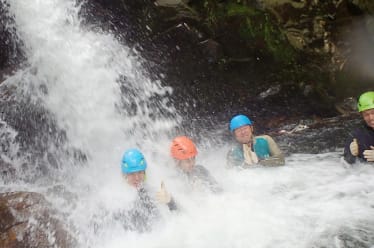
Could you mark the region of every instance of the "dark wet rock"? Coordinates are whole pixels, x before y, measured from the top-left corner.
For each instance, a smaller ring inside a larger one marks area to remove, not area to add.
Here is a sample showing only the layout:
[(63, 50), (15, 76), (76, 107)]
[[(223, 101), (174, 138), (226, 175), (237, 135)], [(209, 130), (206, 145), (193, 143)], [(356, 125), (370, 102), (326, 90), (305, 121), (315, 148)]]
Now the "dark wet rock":
[(75, 161), (74, 165), (86, 163), (86, 155), (79, 149), (66, 145), (67, 139), (65, 131), (58, 128), (52, 115), (39, 103), (31, 100), (27, 94), (32, 94), (29, 92), (23, 96), (25, 98), (20, 100), (16, 95), (20, 93), (13, 87), (8, 87), (4, 86), (0, 88), (0, 118), (2, 121), (0, 124), (0, 139), (1, 143), (0, 150), (1, 154), (6, 157), (8, 161), (18, 161), (19, 166), (15, 167), (8, 164), (5, 174), (13, 179), (35, 180), (35, 178), (47, 175), (53, 170), (57, 170), (63, 166), (70, 166), (65, 161), (71, 158), (71, 161)]
[(283, 127), (269, 133), (279, 144), (282, 150), (287, 154), (294, 153), (317, 153), (341, 151), (350, 136), (352, 131), (362, 123), (362, 117), (356, 113), (354, 114), (337, 116), (332, 118), (303, 120), (290, 124), (277, 120), (279, 125), (283, 122)]
[(357, 112), (357, 99), (353, 97), (349, 97), (344, 99), (340, 102), (338, 102), (335, 104), (335, 108), (339, 111), (338, 112), (344, 115), (348, 115)]
[(13, 165), (4, 161), (0, 158), (0, 178), (6, 183), (10, 182), (15, 178), (16, 174), (16, 170)]
[[(250, 114), (261, 126), (268, 119), (287, 115), (287, 119), (304, 118), (314, 115), (325, 117), (336, 115), (333, 98), (323, 87), (318, 88), (320, 78), (315, 76), (320, 74), (315, 71), (318, 67), (298, 65), (298, 67), (290, 67), (285, 59), (293, 54), (291, 46), (286, 43), (287, 39), (278, 33), (277, 28), (271, 22), (272, 18), (257, 6), (241, 10), (237, 4), (227, 11), (227, 19), (216, 19), (216, 25), (206, 25), (208, 17), (197, 7), (206, 8), (197, 1), (185, 1), (170, 5), (158, 5), (150, 1), (140, 1), (135, 4), (121, 1), (108, 2), (97, 0), (89, 3), (82, 9), (82, 15), (87, 18), (87, 22), (113, 31), (124, 43), (140, 53), (145, 58), (143, 64), (152, 79), (161, 80), (163, 84), (173, 87), (173, 93), (170, 97), (184, 121), (181, 126), (197, 132), (203, 132), (218, 123), (227, 122), (232, 115), (239, 113)], [(244, 30), (241, 24), (244, 19), (242, 13), (252, 15), (257, 20), (253, 25), (257, 34), (243, 37), (240, 32)], [(276, 54), (278, 61), (265, 50), (269, 44)], [(313, 82), (304, 76), (303, 72), (309, 70), (313, 76)], [(269, 36), (264, 36), (263, 28), (271, 30)], [(164, 113), (152, 113), (152, 115), (164, 115)], [(224, 4), (224, 0), (216, 6)], [(264, 92), (266, 97), (262, 97)]]
[(9, 192), (9, 193), (0, 193), (0, 246), (3, 247), (15, 248), (28, 247), (74, 247), (75, 242), (71, 235), (67, 230), (63, 223), (56, 217), (56, 212), (41, 194), (29, 192)]
[[(367, 19), (372, 7), (367, 1), (304, 1), (300, 2), (290, 1), (272, 1), (262, 0), (263, 8), (270, 11), (276, 19), (281, 28), (285, 33), (290, 44), (297, 50), (309, 57), (309, 65), (313, 65), (310, 72), (330, 75), (322, 82), (317, 82), (318, 85), (331, 90), (331, 96), (335, 97), (339, 100), (354, 93), (358, 94), (373, 83), (374, 76), (364, 76), (368, 73), (362, 68), (358, 68), (357, 63), (365, 67), (373, 64), (372, 56), (374, 52), (371, 48), (374, 43), (367, 27)], [(365, 55), (361, 50), (365, 50), (369, 55)]]
[[(211, 116), (209, 121), (216, 122), (225, 121), (233, 115), (240, 112), (246, 112), (253, 116), (262, 118), (268, 116), (289, 114), (291, 118), (295, 116), (321, 115), (323, 117), (335, 115), (334, 100), (330, 93), (322, 87), (318, 88), (322, 79), (314, 76), (323, 73), (323, 69), (312, 65), (293, 69), (287, 72), (280, 68), (282, 65), (275, 61), (264, 52), (262, 45), (267, 40), (282, 39), (278, 37), (268, 37), (260, 36), (245, 39), (238, 32), (242, 27), (240, 26), (243, 20), (241, 13), (257, 16), (263, 15), (270, 22), (271, 18), (266, 16), (264, 12), (252, 8), (242, 9), (233, 9), (232, 13), (237, 10), (237, 15), (233, 14), (224, 20), (217, 19), (217, 25), (209, 30), (196, 24), (191, 20), (187, 20), (183, 23), (173, 27), (181, 27), (186, 26), (190, 29), (168, 29), (168, 32), (157, 34), (156, 46), (167, 47), (166, 57), (170, 62), (164, 61), (158, 64), (165, 69), (158, 69), (165, 75), (164, 82), (173, 86), (176, 105), (179, 111), (188, 119), (203, 120), (205, 116)], [(280, 58), (286, 58), (283, 53), (288, 51), (286, 45), (277, 47)], [(214, 46), (201, 47), (196, 45), (202, 44), (203, 40), (210, 40)], [(313, 82), (305, 74), (301, 75), (304, 70), (313, 74)], [(271, 23), (266, 24), (256, 23), (252, 25), (270, 25), (266, 28), (274, 29)], [(206, 17), (200, 12), (200, 17), (203, 21)], [(197, 4), (195, 10), (202, 6)], [(207, 126), (200, 122), (199, 126)], [(261, 102), (255, 102), (260, 98)], [(192, 0), (190, 5), (194, 6)]]
[[(86, 28), (112, 33), (135, 54), (140, 53), (143, 58), (142, 63), (149, 73), (150, 79), (161, 80), (164, 85), (172, 86), (174, 90), (171, 96), (173, 104), (184, 119), (180, 126), (196, 133), (206, 131), (218, 124), (227, 123), (232, 116), (238, 113), (247, 114), (257, 122), (259, 130), (269, 131), (285, 122), (300, 119), (329, 117), (347, 111), (338, 104), (348, 96), (358, 95), (365, 87), (372, 87), (371, 67), (374, 56), (369, 56), (372, 50), (366, 50), (372, 43), (370, 36), (374, 31), (372, 19), (366, 13), (372, 13), (372, 5), (370, 1), (290, 1), (172, 1), (166, 0), (154, 1), (148, 0), (130, 1), (110, 0), (84, 1), (80, 14), (84, 17)], [(31, 138), (53, 128), (53, 119), (42, 109), (28, 107), (28, 102), (15, 104), (12, 110), (2, 108), (1, 113), (6, 116), (6, 120), (16, 131), (21, 130), (18, 138), (24, 147), (36, 147), (51, 166), (58, 167), (59, 162), (50, 155), (45, 137)], [(355, 41), (364, 42), (365, 46), (358, 45), (354, 46), (355, 42), (344, 39), (345, 35), (350, 34), (354, 26), (358, 26), (360, 35), (356, 36)], [(63, 131), (56, 130), (50, 135), (57, 145), (63, 144), (66, 138)], [(360, 61), (361, 57), (356, 51), (368, 54), (363, 67)], [(25, 120), (15, 116), (17, 111), (26, 115)], [(152, 118), (168, 115), (154, 111)], [(155, 102), (149, 103), (157, 107), (158, 96), (154, 96)], [(37, 126), (38, 120), (43, 120), (42, 127)]]
[(181, 5), (185, 2), (182, 0), (156, 0), (155, 3), (159, 6), (164, 6), (169, 7), (167, 6), (175, 7), (179, 5)]
[(23, 59), (23, 54), (21, 48), (22, 44), (23, 43), (19, 41), (15, 31), (14, 21), (9, 13), (8, 8), (8, 4), (3, 1), (0, 5), (0, 55), (1, 53), (0, 60), (0, 83), (3, 81), (5, 76), (10, 74), (14, 70), (15, 66), (19, 64)]
[[(223, 55), (217, 61), (225, 66), (201, 70), (206, 76), (205, 81), (215, 82), (215, 90), (219, 96), (219, 90), (227, 92), (222, 86), (229, 83), (233, 92), (240, 87), (233, 81), (240, 80), (246, 87), (245, 92), (251, 97), (250, 90), (257, 90), (258, 85), (254, 81), (259, 80), (264, 87), (271, 88), (274, 81), (287, 87), (291, 84), (295, 86), (303, 84), (308, 86), (304, 89), (300, 88), (300, 93), (309, 98), (311, 103), (323, 103), (318, 106), (332, 114), (335, 104), (347, 97), (359, 95), (363, 91), (372, 87), (374, 77), (368, 68), (373, 68), (373, 44), (372, 33), (373, 27), (370, 14), (372, 9), (372, 3), (368, 1), (275, 1), (271, 0), (255, 1), (211, 1), (174, 1), (166, 6), (177, 8), (186, 4), (194, 9), (201, 21), (197, 24), (192, 20), (184, 19), (191, 29), (195, 28), (205, 38), (212, 39), (222, 47)], [(221, 83), (222, 77), (217, 79), (210, 75), (210, 69), (219, 74), (231, 75), (231, 82)], [(246, 72), (242, 73), (241, 67), (247, 68)], [(228, 97), (226, 104), (231, 102), (232, 98)], [(203, 80), (199, 80), (199, 84), (206, 84)], [(284, 97), (281, 91), (278, 97)], [(190, 62), (186, 61), (187, 67)]]
[[(302, 83), (308, 86), (306, 90), (300, 88), (299, 92), (310, 98), (310, 102), (323, 102), (332, 110), (336, 101), (340, 101), (346, 97), (359, 94), (363, 89), (373, 83), (371, 76), (364, 76), (372, 64), (372, 56), (367, 56), (363, 64), (365, 68), (358, 68), (359, 56), (355, 51), (360, 52), (360, 47), (373, 47), (367, 36), (373, 29), (371, 18), (367, 14), (372, 12), (373, 4), (366, 0), (320, 1), (272, 1), (268, 0), (250, 1), (175, 1), (167, 0), (153, 1), (147, 0), (127, 2), (119, 0), (110, 1), (96, 0), (83, 3), (81, 14), (85, 19), (88, 27), (111, 32), (129, 46), (140, 50), (146, 59), (145, 66), (149, 68), (153, 78), (160, 79), (159, 75), (167, 75), (161, 79), (166, 84), (177, 88), (175, 96), (176, 101), (180, 101), (187, 92), (188, 98), (199, 93), (187, 106), (197, 106), (189, 112), (196, 112), (200, 109), (204, 112), (219, 112), (228, 110), (214, 110), (212, 106), (217, 106), (215, 97), (225, 100), (226, 105), (230, 105), (234, 100), (240, 105), (247, 104), (242, 98), (251, 97), (254, 87), (257, 95), (265, 89), (256, 90), (259, 84), (267, 88), (273, 87), (274, 82), (287, 86), (291, 83), (296, 86)], [(353, 46), (354, 42), (345, 37), (357, 28), (361, 27), (362, 31), (357, 39), (367, 46)], [(211, 94), (211, 84), (214, 84), (214, 94)], [(3, 35), (4, 39), (11, 40), (9, 35)], [(180, 29), (181, 26), (188, 27), (188, 31)], [(178, 110), (184, 110), (185, 106), (179, 106)], [(6, 8), (1, 9), (4, 17)], [(279, 97), (285, 96), (280, 92)]]
[(352, 1), (348, 1), (354, 6), (357, 6), (361, 11), (366, 12), (370, 14), (374, 14), (374, 2), (370, 0), (350, 0)]
[(207, 39), (200, 42), (199, 43), (200, 47), (205, 55), (208, 61), (212, 63), (216, 63), (221, 59), (223, 58), (223, 52), (221, 44), (211, 39)]
[(154, 17), (154, 11), (156, 6), (154, 5), (152, 0), (125, 1), (119, 0), (113, 0), (109, 1), (103, 0), (95, 0), (91, 1), (82, 1), (83, 4), (81, 9), (80, 14), (84, 19), (85, 25), (97, 31), (104, 31), (113, 33), (116, 37), (130, 47), (137, 47), (148, 41), (151, 33), (152, 21)]

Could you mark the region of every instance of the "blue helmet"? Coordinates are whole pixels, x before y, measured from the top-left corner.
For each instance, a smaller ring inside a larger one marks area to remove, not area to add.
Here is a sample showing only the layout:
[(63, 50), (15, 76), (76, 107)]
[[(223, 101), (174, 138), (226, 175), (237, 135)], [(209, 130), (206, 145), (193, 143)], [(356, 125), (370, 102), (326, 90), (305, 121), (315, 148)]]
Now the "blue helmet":
[(145, 171), (147, 167), (147, 164), (143, 155), (138, 149), (129, 149), (127, 150), (126, 150), (123, 156), (121, 166), (122, 173), (127, 174), (129, 174), (141, 171)]
[(233, 117), (230, 122), (230, 131), (232, 132), (236, 129), (243, 126), (248, 125), (252, 125), (252, 122), (247, 116), (243, 115), (237, 115)]

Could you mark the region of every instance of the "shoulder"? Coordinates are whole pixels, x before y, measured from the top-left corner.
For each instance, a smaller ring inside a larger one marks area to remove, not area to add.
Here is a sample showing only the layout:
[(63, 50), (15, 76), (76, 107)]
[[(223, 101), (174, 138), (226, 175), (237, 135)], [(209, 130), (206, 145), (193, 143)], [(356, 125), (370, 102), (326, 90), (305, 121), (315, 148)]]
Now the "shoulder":
[(232, 144), (228, 152), (228, 154), (236, 153), (238, 152), (242, 152), (243, 148), (242, 144), (238, 144), (240, 143), (236, 144)]
[(274, 141), (274, 140), (271, 136), (264, 134), (262, 135), (255, 136), (255, 140), (256, 139), (262, 138), (268, 141), (269, 142), (270, 141)]
[(362, 122), (353, 129), (353, 133), (371, 132), (373, 132), (374, 130), (374, 129), (368, 126), (367, 126), (365, 122)]
[(230, 151), (231, 150), (243, 149), (242, 148), (242, 144), (238, 143), (234, 143), (232, 144), (231, 145)]
[(195, 172), (199, 174), (201, 174), (208, 175), (209, 173), (209, 172), (204, 166), (200, 165), (196, 165), (194, 168)]
[(366, 126), (362, 126), (358, 128), (357, 128), (352, 131), (352, 136), (356, 138), (359, 138), (366, 135), (374, 134), (374, 133), (373, 129), (370, 129)]

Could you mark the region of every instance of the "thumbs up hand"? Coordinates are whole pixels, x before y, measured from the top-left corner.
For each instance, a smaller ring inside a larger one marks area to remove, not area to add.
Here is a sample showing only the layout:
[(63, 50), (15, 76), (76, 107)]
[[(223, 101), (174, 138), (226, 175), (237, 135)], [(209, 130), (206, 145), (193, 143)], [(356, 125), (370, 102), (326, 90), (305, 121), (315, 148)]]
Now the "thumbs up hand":
[(359, 152), (359, 149), (357, 139), (353, 139), (353, 140), (350, 144), (349, 149), (350, 147), (350, 151), (353, 156), (358, 156)]
[(171, 199), (171, 196), (167, 191), (165, 187), (165, 185), (163, 181), (161, 183), (161, 187), (159, 191), (156, 194), (156, 198), (159, 203), (166, 204), (170, 203)]
[(365, 150), (363, 153), (365, 159), (369, 162), (374, 162), (374, 146), (370, 146), (371, 149), (369, 150)]

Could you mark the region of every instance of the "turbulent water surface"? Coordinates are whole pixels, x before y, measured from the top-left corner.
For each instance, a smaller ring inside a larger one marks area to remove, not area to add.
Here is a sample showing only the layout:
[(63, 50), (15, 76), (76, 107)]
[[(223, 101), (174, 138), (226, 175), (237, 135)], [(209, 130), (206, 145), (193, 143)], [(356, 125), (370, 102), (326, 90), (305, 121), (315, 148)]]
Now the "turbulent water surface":
[[(220, 194), (212, 194), (198, 188), (193, 188), (176, 172), (168, 152), (171, 134), (181, 118), (175, 111), (167, 96), (172, 93), (172, 89), (162, 86), (160, 81), (151, 81), (136, 51), (116, 40), (112, 34), (83, 26), (78, 14), (81, 6), (71, 0), (45, 0), (41, 1), (1, 0), (2, 5), (7, 2), (16, 25), (17, 35), (23, 43), (27, 59), (20, 69), (1, 84), (2, 89), (12, 92), (10, 97), (2, 100), (3, 113), (0, 121), (1, 159), (15, 165), (19, 180), (10, 182), (0, 179), (1, 192), (23, 190), (43, 193), (54, 206), (61, 211), (61, 217), (78, 240), (80, 247), (368, 247), (374, 246), (374, 166), (360, 164), (352, 168), (343, 164), (339, 152), (314, 155), (308, 154), (293, 154), (286, 159), (286, 166), (278, 168), (267, 168), (257, 167), (247, 170), (229, 170), (225, 168), (225, 153), (230, 148), (226, 145), (213, 146), (209, 134), (199, 142), (200, 151), (197, 162), (206, 166), (225, 190)], [(146, 183), (152, 196), (163, 181), (178, 203), (179, 211), (169, 212), (165, 206), (159, 205), (160, 217), (153, 222), (151, 231), (143, 233), (133, 232), (124, 230), (119, 220), (111, 217), (113, 213), (129, 207), (135, 195), (121, 177), (119, 163), (124, 149), (138, 147), (143, 150), (149, 165)], [(36, 142), (22, 143), (20, 128), (12, 122), (17, 114), (20, 120), (32, 120)], [(30, 165), (28, 170), (21, 170), (24, 163)], [(18, 107), (24, 111), (12, 111)]]

